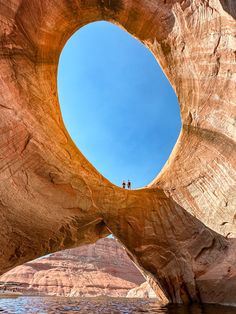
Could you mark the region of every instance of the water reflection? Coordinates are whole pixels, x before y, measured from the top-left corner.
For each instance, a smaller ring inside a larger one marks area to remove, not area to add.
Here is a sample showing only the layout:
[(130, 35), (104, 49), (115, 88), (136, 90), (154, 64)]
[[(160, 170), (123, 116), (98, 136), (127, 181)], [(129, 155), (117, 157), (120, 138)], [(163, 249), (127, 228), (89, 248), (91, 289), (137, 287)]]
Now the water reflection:
[(169, 305), (165, 307), (166, 311), (167, 312), (163, 311), (163, 313), (174, 314), (236, 314), (236, 307), (208, 304), (200, 305), (195, 304), (193, 305), (186, 306), (182, 305)]
[(115, 314), (146, 313), (173, 314), (236, 314), (236, 308), (217, 305), (193, 305), (189, 306), (177, 305), (160, 306), (155, 300), (139, 299), (113, 298), (75, 298), (53, 297), (43, 297), (21, 296), (22, 297), (11, 298), (0, 298), (0, 313), (15, 314), (58, 314), (65, 313), (69, 314), (78, 313)]

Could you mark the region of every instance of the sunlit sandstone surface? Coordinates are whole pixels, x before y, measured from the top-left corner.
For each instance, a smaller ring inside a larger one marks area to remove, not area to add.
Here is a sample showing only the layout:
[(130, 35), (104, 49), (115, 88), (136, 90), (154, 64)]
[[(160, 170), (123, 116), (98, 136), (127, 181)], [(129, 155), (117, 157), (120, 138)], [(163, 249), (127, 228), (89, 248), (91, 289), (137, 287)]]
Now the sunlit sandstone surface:
[[(122, 297), (126, 297), (127, 293), (132, 289), (138, 288), (145, 280), (142, 275), (129, 258), (126, 253), (124, 248), (119, 244), (117, 240), (105, 238), (98, 241), (94, 244), (87, 245), (54, 253), (46, 257), (29, 262), (23, 265), (19, 266), (0, 276), (0, 293), (9, 293), (11, 292), (29, 295), (48, 295), (72, 297), (95, 297), (99, 296)], [(152, 288), (145, 282), (147, 287), (144, 291)], [(139, 295), (142, 297), (146, 295), (141, 291)], [(131, 290), (130, 294), (134, 297), (136, 295)]]
[[(4, 273), (15, 266), (51, 252), (94, 242), (98, 239), (112, 233), (122, 242), (131, 258), (139, 266), (162, 302), (206, 302), (230, 304), (236, 304), (236, 273), (235, 152), (235, 117), (236, 21), (235, 0), (40, 0), (0, 0), (0, 89), (0, 222), (0, 272)], [(120, 26), (145, 44), (154, 54), (177, 94), (181, 110), (182, 130), (177, 143), (164, 169), (148, 187), (139, 190), (127, 191), (111, 184), (90, 164), (73, 143), (63, 124), (57, 94), (57, 69), (60, 53), (67, 40), (77, 30), (88, 23), (100, 20), (107, 20)]]

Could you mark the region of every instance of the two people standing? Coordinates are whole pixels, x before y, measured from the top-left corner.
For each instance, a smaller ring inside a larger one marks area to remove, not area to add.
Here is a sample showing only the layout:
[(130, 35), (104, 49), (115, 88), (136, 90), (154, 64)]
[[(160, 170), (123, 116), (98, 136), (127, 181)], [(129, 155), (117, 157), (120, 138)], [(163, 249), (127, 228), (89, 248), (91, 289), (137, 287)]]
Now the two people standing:
[[(127, 185), (127, 189), (129, 189), (130, 191), (131, 187), (131, 182), (132, 181), (128, 180)], [(125, 189), (126, 187), (126, 183), (123, 179), (122, 187)]]

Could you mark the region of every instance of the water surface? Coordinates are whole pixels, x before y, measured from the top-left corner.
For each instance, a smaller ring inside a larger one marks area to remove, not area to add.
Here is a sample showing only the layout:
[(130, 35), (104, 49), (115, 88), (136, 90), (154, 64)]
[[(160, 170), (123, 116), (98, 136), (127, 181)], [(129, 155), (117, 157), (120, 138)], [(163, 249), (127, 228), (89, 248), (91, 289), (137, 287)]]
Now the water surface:
[(236, 308), (217, 305), (194, 305), (190, 306), (176, 305), (160, 306), (154, 299), (150, 300), (146, 299), (107, 298), (109, 297), (99, 298), (76, 298), (54, 297), (43, 297), (22, 296), (16, 297), (0, 298), (0, 313), (19, 314), (41, 314), (82, 313), (111, 314), (148, 313), (171, 314), (236, 314)]

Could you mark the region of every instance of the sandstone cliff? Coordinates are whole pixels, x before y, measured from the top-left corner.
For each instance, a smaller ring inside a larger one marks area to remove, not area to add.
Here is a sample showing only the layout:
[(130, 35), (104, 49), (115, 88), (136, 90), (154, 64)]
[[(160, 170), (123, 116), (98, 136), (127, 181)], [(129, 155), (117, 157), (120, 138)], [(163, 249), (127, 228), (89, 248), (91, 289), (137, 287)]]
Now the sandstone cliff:
[(0, 282), (9, 290), (25, 293), (33, 293), (45, 295), (74, 296), (92, 296), (105, 295), (117, 297), (124, 297), (130, 289), (135, 288), (145, 280), (139, 271), (128, 257), (124, 249), (116, 240), (105, 238), (93, 244), (63, 251), (52, 254), (17, 267), (0, 277)]
[[(164, 302), (198, 302), (236, 304), (236, 295), (231, 291), (236, 291), (236, 234), (235, 191), (236, 174), (235, 143), (236, 64), (235, 60), (236, 42), (235, 0), (95, 0), (91, 1), (63, 0), (0, 0), (0, 130), (0, 274), (16, 266), (46, 254), (93, 242), (111, 233), (123, 243), (133, 260), (145, 274), (152, 286)], [(177, 143), (164, 169), (148, 187), (134, 191), (125, 190), (113, 185), (94, 168), (74, 144), (64, 126), (57, 94), (57, 70), (60, 53), (66, 42), (75, 31), (87, 24), (98, 20), (107, 20), (125, 29), (148, 47), (157, 59), (177, 94), (181, 110), (182, 129)]]
[(144, 282), (139, 286), (130, 290), (127, 294), (127, 297), (130, 298), (157, 298), (157, 296), (151, 287), (148, 283), (149, 282)]

